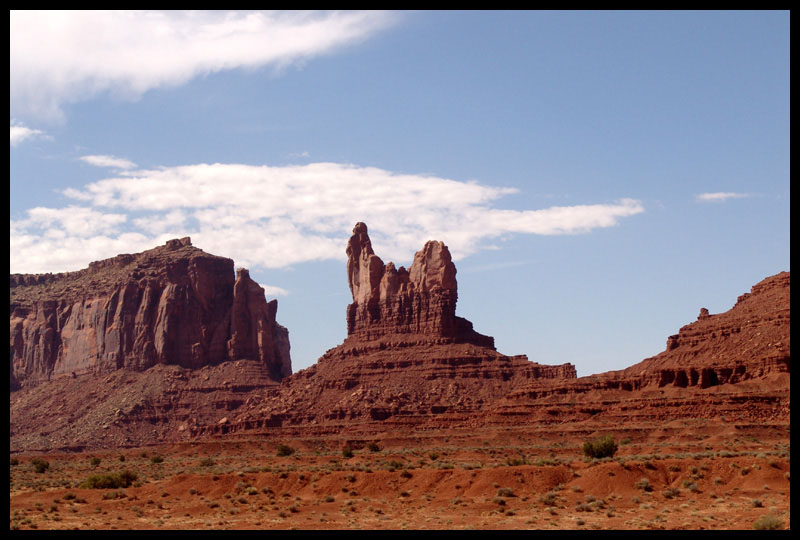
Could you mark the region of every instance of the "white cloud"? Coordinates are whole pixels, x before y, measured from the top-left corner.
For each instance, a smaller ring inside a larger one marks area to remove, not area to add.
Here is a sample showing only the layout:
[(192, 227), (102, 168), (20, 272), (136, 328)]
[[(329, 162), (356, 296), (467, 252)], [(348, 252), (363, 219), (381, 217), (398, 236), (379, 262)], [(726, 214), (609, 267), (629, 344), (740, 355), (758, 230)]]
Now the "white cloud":
[(10, 125), (10, 144), (13, 148), (25, 140), (40, 136), (45, 136), (44, 132), (40, 130), (30, 128), (19, 122), (12, 121)]
[(263, 287), (265, 291), (265, 296), (270, 297), (281, 296), (285, 296), (290, 295), (288, 291), (280, 287), (267, 285), (264, 285), (258, 284)]
[(70, 206), (62, 209), (58, 209), (39, 207), (34, 208), (27, 211), (28, 216), (27, 220), (11, 221), (12, 227), (22, 228), (27, 230), (38, 229), (46, 231), (50, 229), (59, 229), (69, 236), (76, 237), (88, 237), (99, 233), (108, 234), (118, 233), (119, 226), (127, 220), (127, 216), (123, 214), (104, 213), (85, 207)]
[(279, 69), (363, 39), (388, 26), (397, 18), (395, 14), (377, 11), (355, 12), (313, 12), (135, 11), (31, 11), (10, 12), (10, 99), (11, 109), (49, 119), (62, 119), (62, 104), (83, 101), (105, 92), (127, 99), (135, 99), (152, 89), (183, 84), (196, 77), (225, 70), (271, 66)]
[(749, 194), (745, 194), (732, 192), (714, 192), (712, 193), (704, 193), (696, 195), (696, 201), (701, 202), (723, 202), (726, 200), (734, 198), (746, 198), (750, 196)]
[[(278, 268), (316, 260), (343, 259), (346, 242), (356, 221), (367, 222), (375, 250), (385, 260), (405, 264), (428, 239), (445, 241), (456, 260), (482, 249), (492, 249), (491, 240), (513, 234), (578, 234), (618, 224), (622, 218), (644, 212), (641, 202), (625, 198), (612, 203), (555, 207), (531, 210), (508, 210), (492, 207), (498, 199), (517, 193), (514, 189), (457, 181), (430, 175), (398, 174), (378, 168), (332, 163), (313, 163), (308, 165), (276, 167), (233, 164), (204, 164), (131, 171), (63, 192), (84, 205), (58, 209), (32, 209), (27, 220), (12, 221), (12, 272), (59, 271), (84, 267), (93, 260), (150, 248), (176, 237), (191, 236), (194, 244), (208, 252), (233, 258), (237, 265), (253, 268)], [(75, 248), (69, 268), (56, 266), (66, 261), (63, 257), (50, 258), (49, 244), (54, 249), (66, 244)], [(129, 234), (133, 243), (119, 252), (115, 240)], [(64, 231), (63, 238), (54, 238), (54, 230)]]
[(88, 155), (82, 156), (79, 159), (84, 162), (97, 167), (113, 168), (120, 169), (131, 169), (136, 167), (136, 164), (129, 160), (106, 155)]

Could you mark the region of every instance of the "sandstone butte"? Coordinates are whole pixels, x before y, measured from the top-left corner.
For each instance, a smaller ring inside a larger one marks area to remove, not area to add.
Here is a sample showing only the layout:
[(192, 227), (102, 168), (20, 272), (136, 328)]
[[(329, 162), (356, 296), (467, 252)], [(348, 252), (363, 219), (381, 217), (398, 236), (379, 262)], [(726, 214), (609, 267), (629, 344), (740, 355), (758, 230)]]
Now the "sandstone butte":
[(11, 275), (11, 451), (128, 447), (222, 436), (321, 436), (340, 433), (355, 440), (373, 439), (378, 433), (424, 433), (441, 428), (475, 429), (524, 425), (536, 430), (560, 423), (590, 434), (598, 422), (634, 429), (645, 421), (664, 423), (690, 417), (716, 419), (724, 414), (731, 421), (789, 424), (789, 272), (765, 278), (727, 312), (713, 315), (701, 308), (699, 319), (668, 338), (665, 351), (627, 369), (579, 378), (571, 364), (545, 365), (496, 352), (493, 338), (477, 333), (469, 321), (455, 315), (457, 295), (456, 269), (446, 245), (431, 240), (416, 254), (409, 270), (384, 262), (374, 253), (365, 224), (357, 223), (347, 246), (347, 277), (353, 300), (346, 310), (347, 336), (342, 344), (326, 352), (315, 365), (291, 375), (288, 332), (275, 322), (276, 302), (266, 303), (263, 290), (241, 270), (234, 284), (232, 260), (206, 254), (183, 239), (137, 255), (122, 255), (66, 275)]
[(233, 260), (208, 254), (193, 246), (187, 237), (136, 255), (125, 254), (93, 263), (85, 270), (53, 275), (11, 274), (10, 279), (10, 387), (14, 389), (64, 377), (76, 377), (85, 373), (106, 374), (120, 369), (143, 371), (157, 364), (174, 365), (192, 369), (236, 359), (256, 360), (268, 377), (276, 381), (291, 374), (288, 331), (276, 322), (277, 300), (266, 301), (264, 290), (250, 278), (248, 270), (239, 268), (234, 279)]

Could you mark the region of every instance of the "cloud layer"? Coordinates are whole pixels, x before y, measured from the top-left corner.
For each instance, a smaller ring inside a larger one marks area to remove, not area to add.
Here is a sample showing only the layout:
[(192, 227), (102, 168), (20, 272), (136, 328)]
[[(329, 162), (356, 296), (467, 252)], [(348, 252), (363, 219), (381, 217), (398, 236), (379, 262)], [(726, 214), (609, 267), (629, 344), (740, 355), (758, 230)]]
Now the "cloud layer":
[(10, 92), (11, 110), (48, 119), (63, 118), (62, 104), (85, 100), (105, 92), (133, 100), (151, 89), (182, 84), (193, 78), (220, 71), (241, 68), (257, 68), (269, 65), (280, 68), (361, 40), (393, 23), (394, 14), (377, 11), (357, 12), (238, 12), (204, 11), (178, 12), (128, 11), (11, 11), (10, 16)]
[(136, 167), (136, 164), (129, 160), (106, 155), (86, 155), (79, 158), (80, 160), (93, 166), (120, 169), (131, 169)]
[(696, 201), (701, 202), (723, 202), (729, 199), (736, 198), (746, 198), (750, 196), (749, 194), (738, 193), (732, 192), (714, 192), (712, 193), (704, 193), (696, 195)]
[(36, 137), (47, 136), (40, 130), (30, 128), (19, 122), (12, 121), (10, 125), (10, 144), (13, 148), (26, 140)]
[(65, 271), (83, 268), (92, 260), (143, 250), (177, 237), (191, 236), (194, 244), (207, 251), (233, 258), (238, 265), (254, 268), (281, 268), (309, 261), (343, 258), (346, 241), (355, 222), (367, 222), (376, 250), (388, 260), (406, 263), (427, 239), (444, 240), (457, 260), (489, 246), (492, 241), (513, 234), (577, 234), (616, 225), (620, 219), (645, 211), (639, 200), (621, 199), (612, 203), (553, 207), (534, 210), (508, 210), (493, 207), (500, 198), (514, 194), (517, 190), (426, 175), (398, 174), (383, 169), (334, 163), (313, 163), (308, 165), (276, 167), (233, 164), (202, 164), (146, 170), (124, 171), (115, 176), (63, 192), (77, 203), (63, 209), (37, 208), (27, 211), (26, 219), (11, 220), (11, 272)]

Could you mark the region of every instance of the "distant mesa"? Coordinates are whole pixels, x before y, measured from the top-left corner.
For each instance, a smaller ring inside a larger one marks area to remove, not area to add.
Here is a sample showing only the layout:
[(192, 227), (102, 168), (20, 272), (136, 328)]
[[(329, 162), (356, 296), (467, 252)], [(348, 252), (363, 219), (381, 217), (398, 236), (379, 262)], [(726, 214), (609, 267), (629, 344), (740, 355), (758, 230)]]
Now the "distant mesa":
[(160, 363), (195, 369), (229, 360), (248, 359), (260, 362), (270, 377), (277, 381), (291, 374), (290, 348), (287, 330), (276, 322), (277, 300), (266, 301), (264, 289), (251, 279), (247, 270), (241, 270), (234, 281), (233, 260), (208, 254), (193, 246), (189, 237), (167, 241), (165, 245), (137, 254), (125, 254), (92, 263), (85, 270), (56, 274), (12, 274), (10, 278), (10, 388), (37, 384), (55, 377), (89, 373), (106, 373), (122, 368), (140, 372)]
[(262, 434), (285, 438), (342, 435), (358, 439), (440, 433), (450, 430), (515, 429), (552, 430), (564, 425), (583, 434), (609, 426), (648, 430), (679, 418), (703, 418), (761, 425), (789, 423), (790, 331), (789, 272), (783, 272), (760, 281), (727, 312), (714, 314), (702, 307), (696, 320), (667, 338), (665, 350), (626, 369), (578, 378), (572, 363), (550, 365), (529, 361), (525, 355), (506, 356), (496, 350), (494, 338), (478, 333), (467, 319), (457, 316), (457, 272), (446, 244), (428, 240), (406, 270), (375, 255), (366, 224), (357, 222), (346, 247), (346, 273), (352, 299), (345, 312), (346, 332), (342, 344), (329, 350), (312, 366), (292, 374), (288, 330), (276, 322), (277, 301), (266, 302), (264, 291), (243, 268), (234, 273), (233, 260), (204, 253), (185, 237), (153, 249), (94, 262), (82, 271), (57, 274), (14, 274), (10, 276), (10, 440), (12, 452), (124, 447), (193, 440), (214, 436)]

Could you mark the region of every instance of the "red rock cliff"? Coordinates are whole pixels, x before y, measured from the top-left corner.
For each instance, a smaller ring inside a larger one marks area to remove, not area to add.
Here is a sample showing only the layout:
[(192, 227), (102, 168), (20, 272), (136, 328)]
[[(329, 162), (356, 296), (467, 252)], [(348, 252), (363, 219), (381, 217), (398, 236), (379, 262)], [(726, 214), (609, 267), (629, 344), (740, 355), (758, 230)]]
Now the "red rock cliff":
[(10, 275), (10, 388), (36, 384), (60, 376), (74, 376), (88, 372), (103, 373), (122, 368), (140, 371), (157, 364), (173, 364), (188, 368), (197, 368), (226, 360), (249, 359), (261, 361), (276, 380), (291, 373), (287, 330), (275, 322), (278, 301), (267, 303), (263, 289), (251, 280), (247, 271), (241, 271), (234, 284), (233, 260), (208, 254), (192, 246), (189, 237), (137, 254), (126, 254), (90, 264), (89, 268), (77, 272), (39, 275)]
[(456, 269), (447, 246), (440, 241), (428, 241), (422, 249), (416, 253), (411, 267), (407, 270), (402, 266), (397, 270), (392, 262), (385, 264), (374, 252), (364, 223), (358, 222), (354, 228), (346, 250), (348, 280), (354, 302), (347, 307), (347, 335), (361, 341), (379, 339), (390, 334), (410, 334), (461, 343), (469, 343), (494, 348), (494, 339), (475, 332), (470, 322), (455, 315), (457, 292)]
[(365, 223), (357, 223), (346, 248), (348, 282), (354, 301), (347, 308), (348, 336), (342, 344), (327, 351), (316, 364), (283, 380), (275, 396), (254, 402), (252, 408), (223, 429), (254, 429), (283, 426), (312, 426), (316, 429), (341, 429), (349, 423), (396, 421), (420, 424), (446, 413), (473, 414), (530, 381), (541, 379), (575, 379), (576, 371), (572, 364), (544, 365), (529, 361), (525, 355), (507, 356), (496, 351), (493, 338), (475, 332), (470, 322), (455, 315), (457, 293), (456, 270), (446, 244), (431, 240), (417, 253), (409, 270), (385, 263), (374, 253)]

